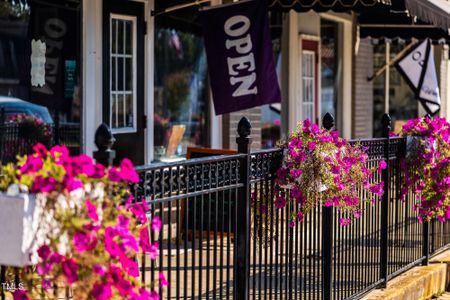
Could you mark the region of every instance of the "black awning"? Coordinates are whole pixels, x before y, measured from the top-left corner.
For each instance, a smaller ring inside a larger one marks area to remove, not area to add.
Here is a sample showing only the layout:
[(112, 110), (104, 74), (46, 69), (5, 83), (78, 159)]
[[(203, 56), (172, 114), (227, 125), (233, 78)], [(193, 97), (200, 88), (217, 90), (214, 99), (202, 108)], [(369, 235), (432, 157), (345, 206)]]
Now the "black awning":
[(376, 7), (384, 4), (389, 5), (391, 4), (391, 0), (267, 0), (268, 6), (270, 10), (275, 10), (288, 11), (292, 9), (298, 12), (305, 12), (311, 10), (318, 12), (331, 11), (339, 12), (358, 11), (356, 12), (362, 11)]
[(450, 3), (446, 0), (404, 0), (406, 9), (408, 10), (410, 14), (416, 16), (423, 21), (427, 22), (436, 26), (446, 31), (450, 30)]
[(420, 20), (410, 16), (403, 6), (383, 7), (379, 7), (366, 12), (361, 12), (358, 18), (360, 29), (360, 37), (384, 38), (410, 40), (414, 38), (420, 40), (427, 38), (430, 38), (435, 44), (445, 42), (450, 44), (450, 37), (448, 32), (436, 27), (435, 25), (428, 24)]

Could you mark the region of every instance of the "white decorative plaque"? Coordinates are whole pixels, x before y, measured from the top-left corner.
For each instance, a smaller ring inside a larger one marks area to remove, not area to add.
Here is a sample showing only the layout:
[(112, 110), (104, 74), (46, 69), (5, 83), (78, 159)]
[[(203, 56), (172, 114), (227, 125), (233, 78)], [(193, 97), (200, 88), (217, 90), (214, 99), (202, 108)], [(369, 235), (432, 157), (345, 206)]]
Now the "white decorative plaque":
[(45, 85), (45, 78), (46, 46), (45, 42), (38, 40), (31, 40), (31, 69), (30, 73), (31, 77), (31, 86), (36, 87), (41, 87)]

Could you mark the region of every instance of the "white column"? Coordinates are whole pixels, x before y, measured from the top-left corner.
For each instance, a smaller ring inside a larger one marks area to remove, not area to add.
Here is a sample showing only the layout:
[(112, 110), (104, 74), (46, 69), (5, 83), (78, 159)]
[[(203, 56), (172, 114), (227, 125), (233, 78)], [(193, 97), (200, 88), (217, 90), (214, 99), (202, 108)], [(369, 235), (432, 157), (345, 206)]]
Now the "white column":
[(102, 0), (83, 0), (83, 26), (82, 30), (83, 56), (82, 70), (83, 74), (83, 81), (82, 88), (83, 92), (82, 119), (82, 150), (90, 156), (96, 149), (94, 142), (95, 129), (101, 124), (102, 118), (102, 35)]
[(299, 96), (301, 93), (301, 83), (299, 75), (301, 62), (299, 48), (298, 18), (298, 13), (292, 10), (291, 10), (288, 17), (289, 19), (288, 26), (289, 38), (288, 45), (289, 43), (288, 58), (288, 103), (287, 112), (288, 120), (288, 131), (290, 132), (296, 129), (297, 125), (301, 117), (301, 104)]
[(347, 139), (351, 138), (352, 126), (352, 87), (353, 65), (353, 28), (351, 20), (342, 22), (343, 34), (342, 55), (342, 81), (340, 86), (342, 87), (342, 92), (341, 96), (342, 102), (342, 115), (337, 117), (342, 118), (342, 137)]
[(450, 87), (449, 89), (450, 83), (450, 70), (449, 49), (449, 45), (443, 45), (441, 53), (440, 70), (440, 87), (441, 105), (440, 116), (450, 120)]
[(151, 0), (145, 4), (146, 8), (146, 12), (145, 16), (147, 23), (147, 34), (145, 38), (145, 74), (146, 82), (145, 93), (146, 97), (145, 106), (147, 118), (147, 128), (145, 136), (146, 140), (145, 147), (146, 148), (145, 163), (148, 164), (153, 160), (154, 156), (154, 84), (154, 19), (156, 19), (149, 14), (154, 8), (154, 0)]

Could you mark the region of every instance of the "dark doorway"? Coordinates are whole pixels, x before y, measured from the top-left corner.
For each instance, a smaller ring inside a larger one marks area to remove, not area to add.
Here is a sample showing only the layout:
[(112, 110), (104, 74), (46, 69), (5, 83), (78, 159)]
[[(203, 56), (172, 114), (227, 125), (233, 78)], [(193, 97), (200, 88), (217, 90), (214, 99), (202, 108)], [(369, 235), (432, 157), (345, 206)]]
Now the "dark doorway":
[(103, 121), (110, 126), (116, 139), (114, 147), (117, 153), (117, 162), (125, 157), (130, 158), (135, 165), (143, 164), (145, 159), (145, 130), (146, 124), (145, 120), (144, 89), (144, 41), (145, 35), (144, 4), (132, 1), (114, 0), (105, 0), (103, 6)]

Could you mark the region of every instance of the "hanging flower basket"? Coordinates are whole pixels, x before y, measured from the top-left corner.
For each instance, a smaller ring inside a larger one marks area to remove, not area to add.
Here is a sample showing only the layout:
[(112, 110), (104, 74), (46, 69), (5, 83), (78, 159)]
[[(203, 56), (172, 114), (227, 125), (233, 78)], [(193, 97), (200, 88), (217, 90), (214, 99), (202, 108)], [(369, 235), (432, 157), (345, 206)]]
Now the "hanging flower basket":
[(399, 135), (407, 138), (406, 151), (406, 158), (401, 164), (402, 171), (405, 175), (402, 177), (403, 183), (401, 191), (401, 199), (404, 200), (410, 191), (414, 191), (417, 199), (419, 200), (415, 207), (418, 213), (418, 219), (428, 221), (436, 219), (442, 222), (450, 219), (450, 124), (443, 118), (432, 118), (428, 117), (413, 119), (404, 124)]
[(384, 168), (385, 164), (381, 163), (379, 168), (367, 169), (366, 164), (368, 157), (363, 148), (358, 144), (351, 144), (338, 136), (338, 132), (319, 128), (317, 124), (311, 124), (308, 119), (298, 125), (298, 129), (292, 133), (284, 146), (286, 150), (282, 166), (277, 172), (277, 177), (275, 189), (276, 195), (274, 202), (275, 207), (280, 209), (285, 207), (288, 201), (295, 201), (298, 210), (291, 215), (291, 225), (295, 224), (296, 220), (302, 221), (305, 214), (317, 206), (335, 207), (342, 212), (341, 224), (346, 226), (352, 218), (360, 218), (362, 211), (362, 202), (366, 200), (371, 201), (372, 199), (360, 199), (358, 191), (360, 187), (373, 194), (375, 198), (383, 193), (383, 183), (375, 183), (371, 174)]

